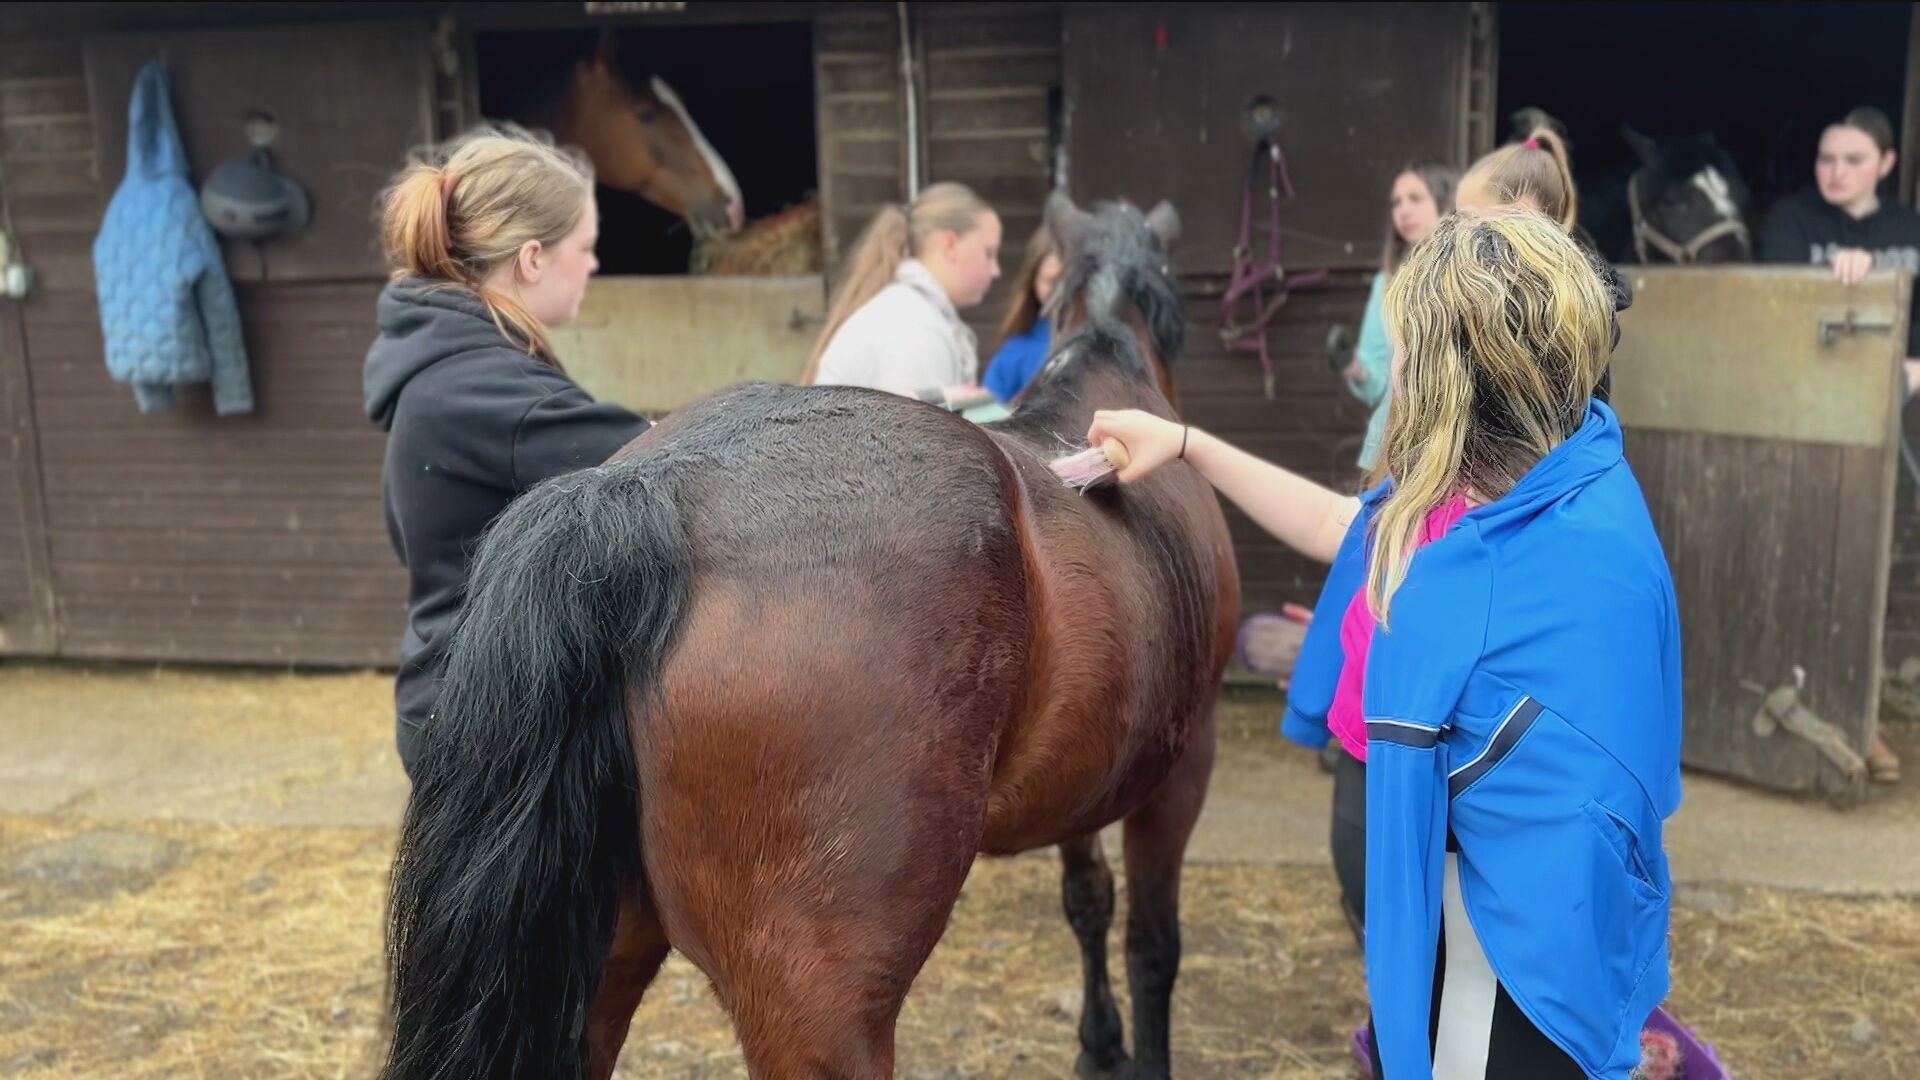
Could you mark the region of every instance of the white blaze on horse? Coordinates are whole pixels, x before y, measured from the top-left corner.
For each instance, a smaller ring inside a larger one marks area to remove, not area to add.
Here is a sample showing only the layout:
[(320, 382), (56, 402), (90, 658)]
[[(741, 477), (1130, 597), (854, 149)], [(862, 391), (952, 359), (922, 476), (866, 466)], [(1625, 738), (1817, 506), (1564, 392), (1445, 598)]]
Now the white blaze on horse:
[(549, 122), (557, 142), (579, 146), (593, 162), (597, 180), (609, 187), (634, 194), (685, 220), (697, 239), (734, 235), (742, 229), (745, 213), (740, 187), (726, 162), (708, 141), (675, 91), (658, 75), (649, 78), (644, 88), (635, 86), (614, 63), (613, 34), (604, 31), (594, 55), (576, 62)]

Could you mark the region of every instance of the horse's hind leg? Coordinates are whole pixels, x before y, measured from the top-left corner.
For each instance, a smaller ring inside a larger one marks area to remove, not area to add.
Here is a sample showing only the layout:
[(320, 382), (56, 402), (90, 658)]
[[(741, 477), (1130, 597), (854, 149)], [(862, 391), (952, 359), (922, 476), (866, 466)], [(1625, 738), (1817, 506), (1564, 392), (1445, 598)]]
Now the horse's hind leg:
[[(877, 842), (869, 828), (887, 828), (886, 819), (905, 820), (904, 807), (858, 823), (863, 835), (813, 835), (797, 845), (744, 858), (732, 850), (715, 853), (733, 860), (733, 869), (705, 863), (698, 879), (713, 887), (698, 943), (688, 943), (689, 952), (712, 977), (722, 1003), (733, 1019), (750, 1075), (757, 1080), (881, 1080), (894, 1075), (895, 1025), (910, 986), (942, 932), (960, 892), (973, 852), (965, 843), (915, 852), (911, 842), (901, 844), (890, 867), (859, 846)], [(712, 899), (719, 896), (749, 900), (738, 907)]]
[(1084, 992), (1079, 1034), (1081, 1049), (1075, 1068), (1076, 1074), (1087, 1079), (1111, 1076), (1127, 1064), (1121, 1019), (1111, 991), (1107, 959), (1107, 935), (1113, 920), (1115, 901), (1114, 881), (1096, 832), (1060, 845), (1063, 873), (1063, 898), (1066, 917), (1080, 945), (1084, 980)]
[[(828, 711), (806, 702), (742, 716), (668, 710), (650, 733), (671, 766), (655, 783), (644, 778), (650, 882), (673, 944), (706, 973), (735, 1025), (749, 1073), (756, 1080), (875, 1080), (893, 1075), (895, 1024), (912, 982), (944, 930), (973, 860), (984, 825), (991, 741), (975, 725), (908, 708)], [(853, 655), (851, 650), (825, 649), (823, 656)]]
[(607, 1080), (612, 1076), (617, 1059), (628, 1033), (632, 1017), (669, 951), (667, 939), (651, 904), (642, 897), (624, 897), (621, 903), (614, 937), (603, 974), (601, 986), (593, 1001), (588, 1033), (589, 1049), (589, 1077), (593, 1080)]
[(1125, 857), (1128, 900), (1126, 947), (1134, 1026), (1134, 1068), (1130, 1076), (1146, 1080), (1161, 1080), (1170, 1076), (1170, 1003), (1180, 960), (1179, 889), (1186, 846), (1203, 805), (1215, 753), (1215, 728), (1210, 701), (1205, 719), (1197, 722), (1185, 753), (1153, 798), (1125, 820)]

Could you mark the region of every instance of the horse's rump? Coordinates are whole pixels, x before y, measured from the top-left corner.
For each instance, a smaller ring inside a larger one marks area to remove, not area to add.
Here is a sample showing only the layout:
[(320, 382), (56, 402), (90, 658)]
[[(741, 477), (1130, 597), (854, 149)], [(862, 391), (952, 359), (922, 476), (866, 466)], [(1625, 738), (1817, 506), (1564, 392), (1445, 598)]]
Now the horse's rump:
[(1198, 702), (1205, 709), (1231, 639), (1208, 619), (1223, 598), (1233, 608), (1231, 557), (1222, 528), (1217, 553), (1196, 549), (1190, 537), (1210, 532), (1190, 519), (1219, 510), (1202, 482), (1182, 469), (1119, 493), (1080, 495), (1061, 486), (1044, 466), (1053, 436), (1015, 430), (995, 436), (944, 411), (873, 390), (744, 386), (714, 395), (665, 420), (629, 449), (671, 460), (679, 510), (695, 560), (693, 606), (664, 680), (670, 713), (700, 712), (704, 724), (739, 725), (742, 739), (761, 724), (806, 725), (808, 739), (832, 746), (902, 738), (888, 753), (980, 755), (992, 772), (985, 840), (988, 851), (1024, 850), (1106, 824), (1148, 795), (1181, 752)]

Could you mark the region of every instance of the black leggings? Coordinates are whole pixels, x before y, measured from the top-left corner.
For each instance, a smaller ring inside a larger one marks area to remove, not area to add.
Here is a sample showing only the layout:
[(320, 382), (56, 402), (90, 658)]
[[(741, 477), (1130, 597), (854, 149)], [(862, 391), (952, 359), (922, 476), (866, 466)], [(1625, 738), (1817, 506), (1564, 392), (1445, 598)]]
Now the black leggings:
[(1341, 891), (1341, 905), (1357, 942), (1364, 948), (1365, 886), (1365, 821), (1366, 803), (1365, 764), (1343, 749), (1339, 753), (1333, 769), (1334, 781), (1330, 843), (1334, 867)]

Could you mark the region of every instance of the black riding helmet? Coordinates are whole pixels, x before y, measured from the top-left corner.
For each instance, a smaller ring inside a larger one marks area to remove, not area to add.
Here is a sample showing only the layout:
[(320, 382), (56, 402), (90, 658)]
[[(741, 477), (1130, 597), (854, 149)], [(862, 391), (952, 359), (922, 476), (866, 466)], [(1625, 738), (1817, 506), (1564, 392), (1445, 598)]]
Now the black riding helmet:
[(257, 111), (249, 116), (245, 129), (254, 149), (250, 157), (227, 160), (215, 168), (202, 186), (200, 196), (201, 208), (215, 232), (230, 238), (256, 241), (298, 232), (310, 222), (311, 203), (301, 186), (278, 171), (270, 146), (278, 131), (271, 116)]

